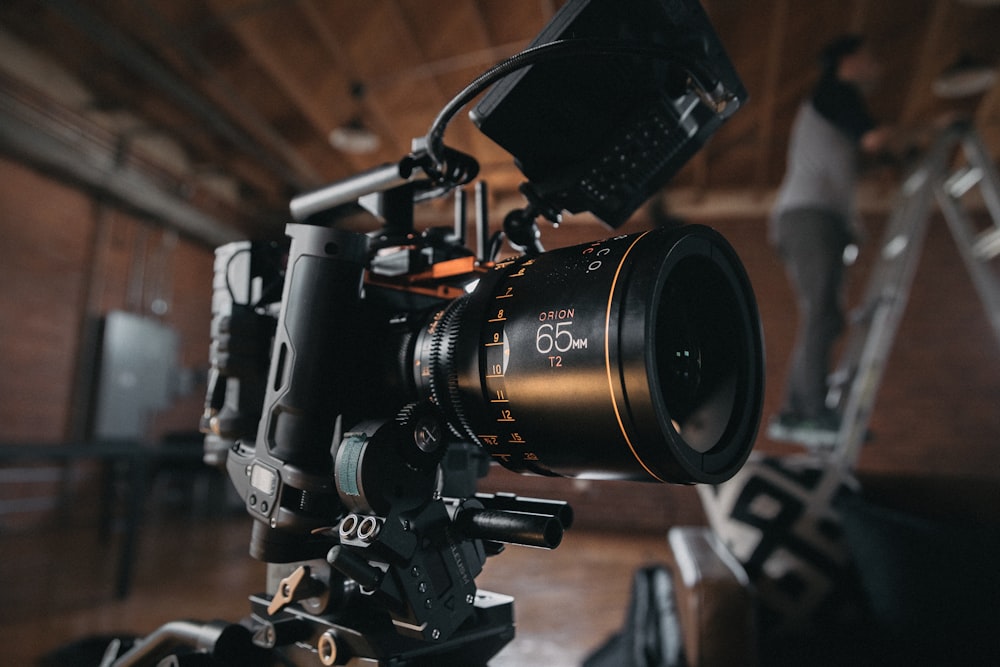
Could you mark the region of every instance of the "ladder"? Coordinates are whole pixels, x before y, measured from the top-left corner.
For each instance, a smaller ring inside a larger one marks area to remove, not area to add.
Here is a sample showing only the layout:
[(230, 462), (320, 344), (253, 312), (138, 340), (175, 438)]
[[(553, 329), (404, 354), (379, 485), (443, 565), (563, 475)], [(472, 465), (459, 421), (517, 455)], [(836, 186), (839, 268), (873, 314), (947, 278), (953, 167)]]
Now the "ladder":
[[(852, 314), (849, 333), (838, 365), (829, 378), (828, 407), (837, 411), (841, 418), (840, 427), (834, 438), (821, 439), (804, 432), (796, 441), (814, 448), (829, 448), (833, 457), (846, 467), (853, 467), (866, 437), (875, 400), (918, 265), (934, 203), (941, 209), (1000, 345), (1000, 261), (993, 261), (1000, 257), (1000, 177), (981, 139), (969, 123), (954, 123), (941, 132), (923, 159), (903, 182), (894, 204), (862, 302)], [(991, 222), (983, 226), (982, 217), (970, 216), (968, 204), (971, 195), (977, 189)]]

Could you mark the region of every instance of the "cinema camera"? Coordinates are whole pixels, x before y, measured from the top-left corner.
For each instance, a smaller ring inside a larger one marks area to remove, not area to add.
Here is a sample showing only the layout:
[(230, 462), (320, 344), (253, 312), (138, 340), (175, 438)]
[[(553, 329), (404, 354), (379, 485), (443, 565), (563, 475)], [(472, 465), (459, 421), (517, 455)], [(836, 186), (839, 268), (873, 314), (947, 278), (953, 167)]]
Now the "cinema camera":
[[(292, 200), (287, 246), (243, 241), (218, 248), (214, 284), (212, 368), (205, 414), (206, 460), (225, 467), (252, 518), (251, 556), (269, 563), (268, 593), (251, 596), (251, 615), (241, 623), (168, 623), (118, 657), (120, 646), (110, 646), (104, 664), (483, 665), (514, 636), (512, 598), (478, 590), (474, 582), (488, 558), (509, 543), (554, 549), (573, 518), (566, 502), (475, 492), (491, 461), (519, 472), (588, 478), (645, 480), (685, 484), (722, 482), (736, 472), (749, 454), (759, 422), (763, 381), (762, 340), (754, 296), (741, 263), (723, 237), (700, 225), (663, 228), (546, 252), (539, 242), (538, 217), (557, 222), (562, 211), (589, 211), (616, 229), (740, 106), (747, 96), (699, 5), (692, 0), (570, 0), (528, 49), (482, 75), (443, 110), (429, 131), (400, 162), (366, 172)], [(478, 250), (466, 250), (464, 190), (478, 172), (476, 161), (443, 144), (444, 128), (454, 114), (490, 87), (471, 113), (477, 127), (514, 155), (525, 177), (525, 207), (507, 214), (502, 231), (488, 239), (484, 186), (477, 185)], [(414, 203), (458, 190), (455, 228), (414, 230)], [(346, 230), (340, 221), (361, 206), (383, 223), (370, 234)], [(503, 238), (521, 254), (497, 262)]]

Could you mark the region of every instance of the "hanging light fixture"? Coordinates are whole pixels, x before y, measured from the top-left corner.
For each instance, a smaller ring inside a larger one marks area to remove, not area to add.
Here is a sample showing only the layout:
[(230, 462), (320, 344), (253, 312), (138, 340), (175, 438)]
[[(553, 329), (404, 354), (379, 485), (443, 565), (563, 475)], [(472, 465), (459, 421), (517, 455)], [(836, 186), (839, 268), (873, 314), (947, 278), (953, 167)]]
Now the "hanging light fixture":
[(380, 142), (379, 136), (365, 126), (360, 116), (355, 116), (345, 124), (335, 128), (329, 133), (328, 139), (330, 144), (336, 149), (346, 153), (358, 155), (371, 153), (378, 149)]
[[(360, 114), (356, 114), (346, 123), (333, 129), (329, 134), (328, 139), (331, 145), (338, 150), (347, 153), (357, 155), (369, 154), (377, 150), (380, 144), (380, 138), (376, 133), (366, 126)], [(350, 87), (350, 96), (357, 108), (363, 108), (362, 103), (365, 92), (365, 85), (359, 81), (354, 81)]]
[(963, 55), (953, 64), (940, 73), (933, 83), (932, 88), (934, 94), (941, 98), (952, 99), (967, 97), (983, 93), (990, 89), (995, 83), (997, 76), (996, 68), (977, 61), (967, 55)]

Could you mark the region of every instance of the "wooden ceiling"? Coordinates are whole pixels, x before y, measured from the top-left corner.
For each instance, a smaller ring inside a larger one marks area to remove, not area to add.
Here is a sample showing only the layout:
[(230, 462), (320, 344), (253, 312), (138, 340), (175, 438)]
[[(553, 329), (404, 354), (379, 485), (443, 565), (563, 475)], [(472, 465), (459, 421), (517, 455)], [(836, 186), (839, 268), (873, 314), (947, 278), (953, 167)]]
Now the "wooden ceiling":
[[(558, 0), (6, 0), (0, 4), (0, 88), (7, 104), (45, 118), (31, 125), (43, 135), (73, 126), (115, 156), (112, 170), (128, 165), (156, 175), (146, 180), (209, 220), (185, 230), (213, 242), (231, 231), (198, 233), (215, 221), (240, 236), (277, 233), (287, 218), (287, 200), (301, 192), (399, 158), (409, 151), (410, 139), (424, 135), (441, 106), (490, 65), (524, 48), (562, 4)], [(871, 104), (876, 117), (901, 126), (915, 144), (925, 140), (929, 125), (945, 112), (954, 111), (973, 116), (996, 156), (1000, 152), (1000, 88), (959, 100), (944, 100), (933, 95), (932, 82), (947, 67), (963, 56), (994, 66), (1000, 61), (1000, 7), (984, 5), (985, 0), (703, 0), (703, 4), (752, 97), (667, 187), (667, 200), (683, 215), (760, 214), (783, 173), (787, 135), (799, 101), (815, 81), (815, 54), (826, 41), (849, 30), (867, 35), (886, 73)], [(496, 201), (513, 192), (521, 180), (508, 154), (481, 135), (463, 113), (448, 129), (447, 143), (476, 156)], [(360, 156), (335, 149), (328, 139), (332, 129), (359, 122), (379, 137), (378, 149)], [(894, 171), (875, 170), (869, 178), (877, 199), (890, 190)], [(20, 158), (45, 161), (5, 139), (0, 148)]]

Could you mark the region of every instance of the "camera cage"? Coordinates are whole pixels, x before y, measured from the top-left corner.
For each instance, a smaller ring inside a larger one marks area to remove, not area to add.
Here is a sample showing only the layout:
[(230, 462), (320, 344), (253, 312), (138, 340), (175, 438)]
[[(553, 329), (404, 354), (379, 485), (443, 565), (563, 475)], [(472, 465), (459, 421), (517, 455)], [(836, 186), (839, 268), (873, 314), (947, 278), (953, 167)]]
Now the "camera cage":
[[(225, 467), (254, 520), (250, 554), (269, 563), (268, 592), (250, 596), (251, 615), (240, 623), (169, 623), (122, 654), (110, 646), (101, 667), (154, 664), (166, 655), (209, 654), (220, 664), (265, 665), (318, 659), (324, 664), (484, 664), (514, 637), (513, 599), (476, 589), (475, 580), (487, 558), (514, 544), (555, 549), (574, 518), (566, 502), (476, 492), (477, 480), (486, 474), (491, 458), (441, 407), (456, 399), (453, 379), (398, 378), (378, 367), (391, 406), (355, 422), (344, 416), (356, 403), (355, 391), (379, 399), (354, 384), (373, 369), (351, 358), (372, 303), (404, 320), (437, 308), (428, 330), (457, 326), (468, 285), (514, 263), (494, 264), (504, 239), (530, 263), (543, 254), (536, 218), (559, 222), (562, 210), (591, 210), (611, 227), (618, 227), (747, 97), (696, 0), (646, 3), (659, 15), (673, 17), (666, 32), (683, 40), (665, 43), (659, 34), (653, 44), (579, 36), (578, 23), (622, 12), (612, 0), (568, 2), (530, 48), (484, 73), (449, 103), (406, 157), (292, 199), (289, 244), (238, 242), (217, 249), (213, 300), (212, 365), (203, 423), (206, 462)], [(522, 125), (509, 132), (525, 86), (535, 100), (550, 62), (571, 63), (583, 55), (618, 65), (597, 70), (605, 77), (635, 62), (657, 62), (654, 80), (669, 86), (644, 91), (642, 110), (655, 109), (656, 124), (606, 113), (596, 156), (581, 169), (568, 169), (539, 153), (518, 155), (525, 138), (538, 130)], [(509, 149), (529, 179), (521, 188), (527, 205), (506, 215), (502, 232), (489, 236), (484, 184), (477, 184), (478, 251), (468, 251), (464, 190), (479, 173), (475, 159), (443, 144), (444, 130), (454, 114), (496, 83), (472, 115), (479, 128)], [(722, 435), (742, 442), (720, 473), (700, 479), (676, 478), (683, 483), (730, 476), (745, 460), (758, 424), (763, 370), (756, 305), (734, 253), (723, 275), (734, 296), (735, 326), (747, 332), (740, 390), (748, 395), (737, 426)], [(652, 132), (671, 136), (659, 154), (644, 153), (628, 189), (611, 182), (603, 193), (594, 176)], [(458, 190), (455, 227), (415, 230), (413, 204)], [(440, 365), (443, 343), (403, 322), (405, 344)], [(731, 252), (721, 239), (695, 228), (691, 242), (670, 238), (688, 254)], [(337, 220), (361, 207), (378, 218), (382, 227), (366, 234), (338, 229)], [(392, 385), (429, 382), (424, 399), (396, 404)], [(552, 475), (552, 471), (523, 460), (521, 470)], [(617, 245), (593, 243), (590, 251), (610, 254)], [(629, 240), (621, 262), (638, 241)]]

